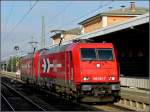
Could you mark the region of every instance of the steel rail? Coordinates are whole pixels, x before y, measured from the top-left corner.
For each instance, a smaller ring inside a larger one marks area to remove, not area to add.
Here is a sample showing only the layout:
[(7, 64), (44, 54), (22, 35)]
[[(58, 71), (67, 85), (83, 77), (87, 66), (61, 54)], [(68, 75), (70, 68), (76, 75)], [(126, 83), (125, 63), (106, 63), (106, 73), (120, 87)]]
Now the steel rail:
[(1, 92), (1, 96), (5, 101), (9, 107), (13, 112), (15, 112), (15, 110), (9, 102), (4, 96)]
[[(130, 109), (117, 105), (112, 104), (110, 105), (91, 105), (92, 103), (90, 105), (88, 104), (78, 102), (74, 101), (72, 101), (73, 103), (87, 108), (93, 111), (111, 111), (111, 108), (114, 112), (127, 111), (132, 111), (134, 110)], [(54, 95), (59, 97), (59, 94), (55, 93), (56, 92), (52, 92), (42, 89), (40, 89), (40, 91), (45, 92), (45, 93)], [(68, 101), (71, 100), (67, 97), (61, 97), (62, 100), (66, 100)]]
[(12, 87), (9, 86), (3, 82), (1, 82), (1, 84), (8, 88), (19, 95), (20, 96), (27, 101), (42, 111), (47, 111), (44, 109), (34, 102), (27, 97), (23, 95), (17, 91)]
[[(100, 105), (96, 105), (98, 106), (94, 105), (96, 106), (91, 105), (83, 104), (73, 101), (73, 103), (78, 104), (85, 107), (90, 108), (92, 110), (97, 111), (98, 109), (97, 107), (99, 106), (99, 110), (101, 108), (103, 107)], [(116, 108), (129, 111), (132, 111), (133, 109), (119, 105), (111, 104), (113, 105), (109, 105), (109, 107), (107, 105), (106, 109), (108, 107), (108, 108), (112, 108)], [(56, 93), (52, 92), (42, 89), (39, 90), (42, 91), (48, 94), (53, 94), (51, 95), (60, 96)], [(70, 100), (68, 98), (62, 97), (63, 100)], [(17, 80), (19, 79), (15, 79), (13, 80)], [(106, 106), (106, 105), (105, 104), (105, 106)], [(105, 109), (104, 108), (104, 110), (105, 110)], [(116, 111), (117, 111), (117, 110), (116, 109)]]

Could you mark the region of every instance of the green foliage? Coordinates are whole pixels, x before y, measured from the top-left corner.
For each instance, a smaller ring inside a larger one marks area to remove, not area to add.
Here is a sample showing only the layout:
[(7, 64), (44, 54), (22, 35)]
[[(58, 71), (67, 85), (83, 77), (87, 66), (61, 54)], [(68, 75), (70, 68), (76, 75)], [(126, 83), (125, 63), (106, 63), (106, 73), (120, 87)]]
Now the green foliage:
[(10, 58), (8, 63), (7, 70), (7, 71), (11, 71), (11, 66), (12, 58)]
[(9, 71), (16, 72), (17, 68), (18, 66), (19, 68), (19, 57), (16, 57), (14, 56), (10, 58), (8, 63), (7, 70)]

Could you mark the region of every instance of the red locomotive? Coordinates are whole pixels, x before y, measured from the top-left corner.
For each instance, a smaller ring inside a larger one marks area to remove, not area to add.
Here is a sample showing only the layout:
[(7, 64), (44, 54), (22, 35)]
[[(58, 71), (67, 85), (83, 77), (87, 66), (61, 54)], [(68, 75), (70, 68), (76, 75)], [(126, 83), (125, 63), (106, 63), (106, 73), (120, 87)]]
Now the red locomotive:
[(118, 63), (116, 59), (116, 52), (112, 44), (110, 43), (74, 43), (70, 44), (53, 47), (48, 49), (39, 50), (33, 54), (26, 56), (22, 57), (21, 60), (21, 79), (25, 81), (27, 81), (31, 83), (35, 83), (41, 86), (47, 86), (52, 91), (54, 91), (63, 95), (65, 94), (66, 95), (79, 100), (89, 102), (101, 102), (106, 101), (106, 102), (119, 100), (120, 96), (119, 91), (120, 93), (119, 68)]

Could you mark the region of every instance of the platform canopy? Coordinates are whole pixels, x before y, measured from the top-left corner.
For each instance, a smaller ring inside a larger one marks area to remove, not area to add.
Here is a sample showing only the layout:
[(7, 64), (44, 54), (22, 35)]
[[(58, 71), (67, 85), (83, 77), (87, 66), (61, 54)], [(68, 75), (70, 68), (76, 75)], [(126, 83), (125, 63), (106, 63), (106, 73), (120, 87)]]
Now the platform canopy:
[[(142, 15), (141, 15), (137, 17), (129, 19), (129, 20), (119, 23), (109, 26), (105, 27), (89, 33), (84, 34), (74, 37), (74, 39), (86, 39), (93, 38), (95, 37), (104, 35), (115, 32), (126, 29), (131, 28), (131, 29), (137, 26), (142, 25), (148, 23), (149, 23), (149, 13), (147, 13)], [(61, 44), (67, 44), (72, 42), (72, 40), (68, 41), (66, 41)]]

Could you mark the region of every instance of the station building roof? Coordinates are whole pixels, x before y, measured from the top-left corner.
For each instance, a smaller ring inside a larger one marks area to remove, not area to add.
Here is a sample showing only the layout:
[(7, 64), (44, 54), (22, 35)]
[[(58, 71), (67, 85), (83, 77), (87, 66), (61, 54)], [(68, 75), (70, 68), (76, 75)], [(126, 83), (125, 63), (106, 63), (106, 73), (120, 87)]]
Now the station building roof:
[[(65, 34), (67, 34), (80, 35), (81, 33), (81, 28), (79, 27), (71, 29), (70, 29), (66, 31), (62, 32)], [(61, 33), (57, 33), (52, 36), (50, 37), (53, 38), (57, 37), (61, 35)]]
[[(74, 41), (76, 39), (87, 39), (95, 37), (104, 35), (115, 32), (129, 28), (131, 28), (131, 29), (136, 26), (144, 24), (149, 23), (149, 13), (145, 13), (147, 14), (140, 15), (136, 17), (126, 20), (128, 21), (123, 21), (123, 22), (108, 26), (102, 28), (92, 32), (84, 34), (77, 36), (74, 37)], [(66, 44), (72, 42), (72, 40), (64, 42), (61, 44)]]
[(98, 17), (107, 16), (136, 16), (144, 14), (149, 12), (149, 9), (141, 7), (136, 7), (135, 10), (132, 10), (129, 6), (128, 8), (120, 9), (116, 9), (104, 12), (100, 13), (99, 13), (96, 15), (86, 19), (86, 20), (83, 21), (78, 24), (82, 24), (81, 25), (93, 20), (94, 19)]

